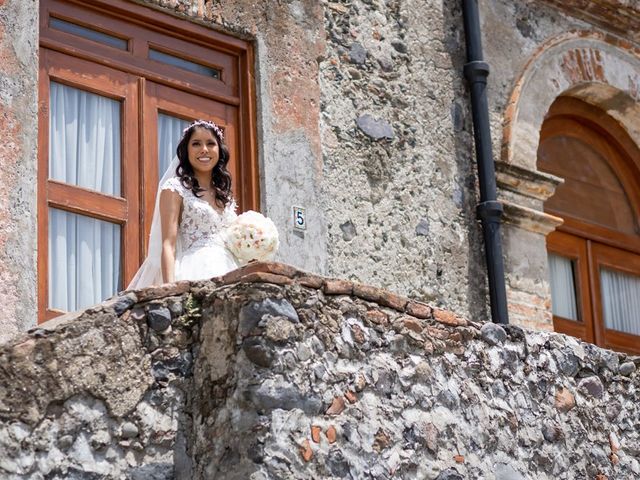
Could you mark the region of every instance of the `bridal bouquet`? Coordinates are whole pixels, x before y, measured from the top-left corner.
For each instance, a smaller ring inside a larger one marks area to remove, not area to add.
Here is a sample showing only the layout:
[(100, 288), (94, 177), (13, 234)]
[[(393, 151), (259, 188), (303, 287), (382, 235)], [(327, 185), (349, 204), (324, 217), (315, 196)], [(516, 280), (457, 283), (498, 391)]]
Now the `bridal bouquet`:
[(265, 261), (272, 260), (279, 246), (279, 239), (278, 232), (273, 221), (256, 211), (248, 211), (238, 216), (231, 224), (226, 231), (225, 240), (227, 249), (236, 257), (241, 264), (245, 264), (252, 260)]

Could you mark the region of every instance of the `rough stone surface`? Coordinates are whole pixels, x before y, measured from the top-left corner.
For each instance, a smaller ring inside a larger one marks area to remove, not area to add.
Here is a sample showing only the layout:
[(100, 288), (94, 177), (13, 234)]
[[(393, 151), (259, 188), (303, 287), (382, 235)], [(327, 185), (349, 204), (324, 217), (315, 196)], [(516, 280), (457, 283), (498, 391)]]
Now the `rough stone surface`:
[(590, 376), (581, 380), (578, 385), (579, 391), (585, 395), (590, 396), (597, 398), (601, 398), (603, 393), (603, 387), (602, 383), (599, 378), (594, 376)]
[(351, 221), (348, 221), (340, 225), (340, 229), (342, 230), (343, 234), (343, 239), (348, 242), (352, 240), (356, 237), (357, 233), (355, 226)]
[(619, 366), (619, 373), (622, 375), (628, 376), (632, 374), (632, 373), (636, 371), (636, 367), (634, 362), (625, 362)]
[(150, 328), (151, 328), (157, 332), (164, 332), (170, 327), (171, 323), (171, 311), (166, 307), (157, 307), (155, 306), (148, 309), (147, 316), (147, 322)]
[[(0, 475), (6, 478), (259, 479), (295, 478), (454, 479), (475, 478), (526, 479), (636, 478), (639, 469), (640, 373), (635, 369), (622, 376), (618, 369), (637, 360), (582, 343), (567, 336), (502, 327), (499, 342), (489, 343), (474, 322), (442, 323), (433, 317), (421, 319), (353, 295), (325, 295), (322, 289), (308, 288), (296, 281), (304, 273), (289, 271), (292, 282), (286, 285), (244, 281), (230, 282), (197, 282), (181, 294), (135, 303), (118, 316), (106, 303), (79, 314), (77, 318), (20, 337), (0, 347)], [(172, 319), (172, 330), (162, 335), (147, 326), (149, 301), (156, 307), (184, 312)], [(247, 352), (246, 344), (259, 345), (270, 362), (257, 362)], [(285, 271), (279, 265), (251, 266), (251, 276), (261, 269)]]
[(351, 62), (358, 64), (364, 64), (366, 60), (367, 53), (363, 46), (359, 42), (355, 42), (351, 45), (349, 54)]
[[(470, 278), (484, 278), (481, 250), (469, 247), (481, 241), (474, 212), (475, 195), (470, 116), (466, 109), (465, 87), (460, 73), (465, 60), (461, 13), (456, 2), (388, 1), (355, 0), (351, 2), (326, 2), (324, 12), (327, 39), (325, 57), (320, 64), (321, 112), (324, 182), (328, 229), (328, 273), (391, 289), (397, 292), (437, 304), (478, 319), (486, 318), (484, 282), (474, 282), (474, 288), (465, 288)], [(345, 222), (351, 223), (358, 236), (344, 235)], [(424, 18), (429, 18), (427, 30)]]
[(361, 130), (368, 136), (374, 140), (387, 139), (392, 140), (394, 135), (392, 126), (386, 121), (382, 119), (377, 119), (368, 114), (365, 114), (357, 119), (356, 123)]
[(485, 323), (481, 328), (481, 334), (483, 339), (492, 345), (499, 345), (503, 343), (506, 339), (507, 335), (504, 329), (500, 326), (496, 324), (492, 323)]
[(429, 223), (427, 219), (421, 219), (417, 225), (415, 229), (416, 235), (421, 236), (428, 236), (429, 232)]

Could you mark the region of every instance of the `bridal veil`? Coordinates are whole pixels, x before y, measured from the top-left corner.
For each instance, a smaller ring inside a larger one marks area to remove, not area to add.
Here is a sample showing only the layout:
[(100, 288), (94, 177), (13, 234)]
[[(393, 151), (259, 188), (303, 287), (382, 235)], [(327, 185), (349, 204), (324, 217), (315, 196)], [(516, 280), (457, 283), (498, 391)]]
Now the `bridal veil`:
[(163, 283), (161, 267), (162, 240), (161, 223), (159, 208), (160, 196), (163, 184), (171, 178), (176, 176), (176, 170), (179, 164), (178, 156), (174, 156), (168, 167), (164, 173), (158, 184), (148, 244), (147, 256), (143, 263), (129, 284), (126, 290), (138, 289), (154, 285), (159, 285)]

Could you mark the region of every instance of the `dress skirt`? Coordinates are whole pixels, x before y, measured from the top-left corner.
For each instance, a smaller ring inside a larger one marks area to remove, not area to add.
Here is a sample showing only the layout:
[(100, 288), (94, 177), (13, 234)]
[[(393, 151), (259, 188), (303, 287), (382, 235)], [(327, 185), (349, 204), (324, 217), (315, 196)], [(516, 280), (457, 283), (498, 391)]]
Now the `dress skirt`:
[(224, 246), (215, 243), (204, 246), (193, 247), (183, 253), (176, 259), (175, 270), (175, 280), (202, 280), (220, 276), (240, 267), (235, 258)]

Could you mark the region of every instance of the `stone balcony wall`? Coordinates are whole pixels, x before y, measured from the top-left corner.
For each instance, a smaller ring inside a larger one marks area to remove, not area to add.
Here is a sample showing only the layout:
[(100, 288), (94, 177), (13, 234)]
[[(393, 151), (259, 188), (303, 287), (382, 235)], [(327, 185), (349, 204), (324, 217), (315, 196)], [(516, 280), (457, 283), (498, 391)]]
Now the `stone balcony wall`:
[(209, 282), (182, 283), (126, 293), (88, 310), (48, 323), (0, 347), (0, 477), (45, 479), (277, 479), (336, 478), (408, 479), (630, 479), (640, 477), (640, 359), (593, 347), (563, 335), (478, 323), (372, 287), (310, 275), (281, 264), (254, 264)]

